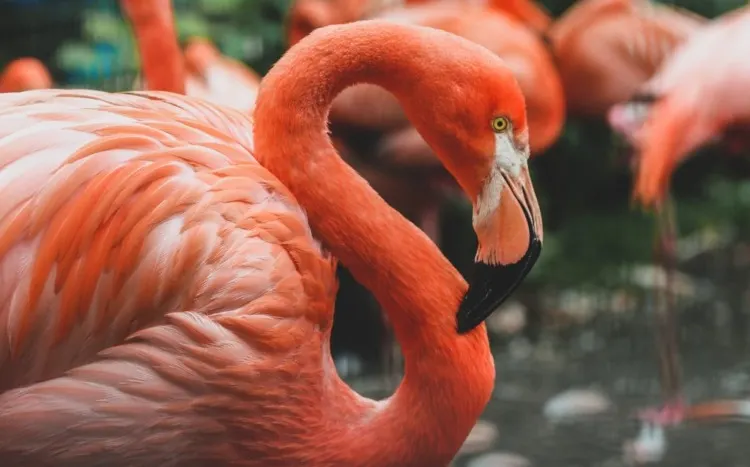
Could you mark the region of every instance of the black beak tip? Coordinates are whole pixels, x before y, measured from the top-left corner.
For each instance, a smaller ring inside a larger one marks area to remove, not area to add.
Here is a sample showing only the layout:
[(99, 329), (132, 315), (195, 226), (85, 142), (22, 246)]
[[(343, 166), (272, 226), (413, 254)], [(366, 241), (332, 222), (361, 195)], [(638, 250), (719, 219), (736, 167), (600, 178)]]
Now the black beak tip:
[(504, 302), (509, 298), (529, 273), (541, 254), (541, 240), (534, 234), (524, 257), (518, 262), (508, 265), (491, 265), (481, 262), (475, 263), (475, 268), (469, 283), (469, 288), (463, 300), (457, 313), (457, 330), (458, 334), (464, 334), (476, 328), (482, 323)]
[(467, 313), (463, 313), (462, 314), (460, 310), (457, 314), (457, 330), (458, 334), (465, 334), (479, 326), (486, 318), (479, 315), (471, 314)]

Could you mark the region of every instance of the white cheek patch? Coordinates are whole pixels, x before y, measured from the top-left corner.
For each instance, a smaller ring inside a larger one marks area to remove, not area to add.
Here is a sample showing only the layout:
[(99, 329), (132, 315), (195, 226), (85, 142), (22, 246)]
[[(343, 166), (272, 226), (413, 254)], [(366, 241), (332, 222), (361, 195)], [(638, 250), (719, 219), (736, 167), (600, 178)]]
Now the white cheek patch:
[(475, 231), (479, 231), (482, 227), (490, 218), (492, 214), (499, 208), (504, 180), (496, 163), (492, 168), (489, 177), (485, 182), (478, 196), (473, 215), (472, 223)]
[(515, 178), (519, 178), (522, 169), (527, 163), (528, 155), (523, 152), (518, 150), (513, 141), (510, 132), (504, 132), (495, 134), (495, 164), (501, 169)]
[(511, 132), (495, 133), (495, 160), (488, 177), (478, 197), (473, 217), (473, 225), (475, 230), (488, 220), (493, 213), (499, 208), (504, 182), (502, 171), (516, 179), (520, 178), (523, 169), (527, 167), (529, 154), (527, 144), (524, 149), (519, 149), (513, 142)]

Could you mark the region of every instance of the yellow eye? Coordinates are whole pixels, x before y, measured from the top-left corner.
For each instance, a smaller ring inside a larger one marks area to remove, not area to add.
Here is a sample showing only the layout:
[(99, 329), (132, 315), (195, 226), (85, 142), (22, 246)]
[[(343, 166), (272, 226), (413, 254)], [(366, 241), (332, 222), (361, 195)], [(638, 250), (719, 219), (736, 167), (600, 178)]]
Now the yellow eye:
[(508, 129), (509, 123), (508, 119), (504, 117), (497, 117), (492, 120), (491, 124), (492, 128), (495, 132), (502, 132)]

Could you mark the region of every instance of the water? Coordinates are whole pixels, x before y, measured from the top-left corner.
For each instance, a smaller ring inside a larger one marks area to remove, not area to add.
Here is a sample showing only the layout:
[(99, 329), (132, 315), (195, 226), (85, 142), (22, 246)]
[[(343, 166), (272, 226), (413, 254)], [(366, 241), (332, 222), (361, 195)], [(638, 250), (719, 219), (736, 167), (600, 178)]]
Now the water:
[[(639, 409), (660, 404), (661, 397), (650, 311), (642, 308), (623, 315), (601, 313), (587, 321), (564, 330), (545, 331), (540, 341), (533, 345), (524, 344), (520, 335), (504, 340), (495, 340), (495, 356), (498, 379), (493, 398), (482, 418), (496, 425), (500, 436), (483, 451), (511, 453), (527, 459), (532, 466), (553, 467), (615, 467), (628, 465), (623, 456), (623, 443), (637, 436), (641, 425), (632, 415)], [(688, 402), (698, 402), (724, 398), (750, 398), (750, 344), (746, 304), (739, 297), (748, 287), (738, 287), (736, 279), (733, 284), (719, 284), (711, 295), (679, 307), (679, 330), (683, 375), (683, 391)], [(686, 423), (666, 430), (667, 450), (662, 460), (648, 465), (667, 467), (750, 467), (750, 420), (743, 422)], [(610, 399), (613, 407), (607, 412), (566, 422), (553, 422), (544, 416), (543, 409), (549, 398), (569, 389), (596, 389)], [(382, 377), (368, 383), (362, 379), (352, 382), (354, 387), (373, 397), (381, 397), (387, 393)], [(481, 453), (458, 455), (455, 467), (468, 467)], [(735, 276), (741, 283), (750, 284), (749, 275)], [(480, 467), (511, 465), (487, 462)]]

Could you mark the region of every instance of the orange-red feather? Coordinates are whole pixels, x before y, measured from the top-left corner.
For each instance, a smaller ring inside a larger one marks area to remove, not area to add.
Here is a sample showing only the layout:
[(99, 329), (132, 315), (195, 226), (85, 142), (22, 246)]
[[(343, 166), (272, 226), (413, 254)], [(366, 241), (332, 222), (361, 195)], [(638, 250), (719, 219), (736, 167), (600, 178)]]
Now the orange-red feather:
[[(268, 315), (268, 326), (285, 319), (307, 319), (323, 332), (330, 327), (331, 302), (335, 288), (332, 262), (313, 239), (305, 217), (288, 189), (254, 160), (251, 150), (252, 123), (242, 114), (171, 94), (149, 93), (121, 95), (79, 91), (42, 91), (0, 99), (0, 128), (24, 128), (15, 133), (0, 132), (3, 159), (0, 173), (0, 211), (5, 213), (0, 224), (0, 300), (0, 374), (4, 374), (0, 389), (50, 378), (92, 359), (97, 351), (121, 342), (133, 332), (162, 321), (167, 313), (184, 310), (212, 314), (240, 308)], [(255, 332), (282, 347), (300, 340), (302, 335), (267, 333), (259, 328)]]

